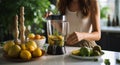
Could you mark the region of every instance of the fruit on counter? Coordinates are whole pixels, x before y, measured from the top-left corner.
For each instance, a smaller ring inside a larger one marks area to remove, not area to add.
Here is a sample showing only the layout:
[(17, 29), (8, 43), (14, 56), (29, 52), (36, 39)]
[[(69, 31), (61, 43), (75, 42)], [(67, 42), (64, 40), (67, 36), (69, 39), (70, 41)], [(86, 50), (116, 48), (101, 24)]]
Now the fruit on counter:
[(29, 35), (28, 33), (28, 37), (30, 40), (34, 40), (45, 39), (45, 36), (40, 35), (38, 34), (30, 33)]
[(31, 52), (33, 52), (36, 48), (35, 47), (30, 45), (31, 46), (27, 46), (27, 50)]
[(45, 39), (45, 36), (41, 36), (41, 39)]
[(14, 45), (15, 45), (14, 41), (13, 41), (9, 40), (11, 41), (6, 41), (4, 47), (3, 45), (3, 50), (6, 52), (8, 52), (9, 48)]
[(43, 55), (43, 51), (39, 48), (41, 47), (38, 47), (36, 43), (32, 40), (28, 40), (30, 41), (25, 42), (27, 43), (15, 44), (14, 41), (7, 41), (4, 47), (6, 48), (4, 49), (8, 48), (6, 52), (4, 53), (8, 56), (6, 57), (18, 59), (16, 58), (21, 59), (22, 59), (26, 61), (29, 60), (31, 60), (34, 56), (36, 58), (37, 57), (41, 57)]
[(28, 38), (30, 39), (34, 39), (35, 38), (35, 34), (34, 33), (30, 33), (29, 35), (28, 33)]
[(90, 56), (90, 50), (86, 47), (81, 47), (80, 51), (80, 55), (83, 56)]
[(40, 57), (42, 54), (42, 50), (40, 48), (36, 48), (32, 53), (33, 57)]
[(18, 57), (21, 50), (21, 47), (18, 45), (13, 45), (13, 46), (9, 48), (8, 52), (8, 56), (11, 57)]
[(36, 45), (35, 41), (29, 40), (26, 44), (26, 49), (32, 52), (37, 48), (37, 43)]
[(22, 58), (24, 60), (30, 60), (32, 57), (31, 53), (29, 52), (31, 51), (26, 50), (22, 50), (20, 53), (20, 58)]
[(36, 34), (34, 39), (41, 39), (41, 36), (38, 34)]
[(25, 43), (24, 43), (20, 45), (22, 50), (26, 50), (26, 46)]

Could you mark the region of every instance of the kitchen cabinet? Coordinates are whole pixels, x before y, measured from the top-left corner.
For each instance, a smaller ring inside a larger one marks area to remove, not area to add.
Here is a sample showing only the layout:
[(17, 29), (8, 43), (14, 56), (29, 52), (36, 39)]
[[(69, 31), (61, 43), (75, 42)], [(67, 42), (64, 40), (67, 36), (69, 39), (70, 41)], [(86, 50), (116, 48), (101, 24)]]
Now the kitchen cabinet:
[(95, 42), (102, 47), (102, 49), (113, 51), (115, 51), (120, 52), (120, 33), (110, 32), (102, 32), (101, 39), (98, 41)]

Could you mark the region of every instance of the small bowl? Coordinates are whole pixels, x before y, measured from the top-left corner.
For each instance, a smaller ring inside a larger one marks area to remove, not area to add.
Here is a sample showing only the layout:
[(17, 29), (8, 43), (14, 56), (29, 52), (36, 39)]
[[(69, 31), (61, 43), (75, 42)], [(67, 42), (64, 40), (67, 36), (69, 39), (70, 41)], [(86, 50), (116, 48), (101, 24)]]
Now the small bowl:
[(44, 45), (46, 41), (46, 38), (42, 38), (44, 39), (34, 39), (34, 40), (36, 43), (38, 47), (43, 48)]

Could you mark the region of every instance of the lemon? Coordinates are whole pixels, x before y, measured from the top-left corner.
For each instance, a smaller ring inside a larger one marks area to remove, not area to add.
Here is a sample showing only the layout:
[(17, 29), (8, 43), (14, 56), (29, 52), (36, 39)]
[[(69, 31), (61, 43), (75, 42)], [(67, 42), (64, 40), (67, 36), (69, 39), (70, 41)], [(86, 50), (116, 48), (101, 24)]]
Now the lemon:
[(3, 50), (6, 52), (8, 52), (9, 48), (14, 45), (15, 45), (14, 41), (6, 41), (4, 47), (3, 45)]
[(32, 57), (31, 53), (27, 50), (22, 50), (20, 54), (20, 58), (22, 58), (24, 60), (30, 60)]
[(79, 55), (80, 52), (79, 49), (77, 50), (73, 50), (72, 53), (74, 55)]
[(30, 39), (34, 39), (35, 38), (35, 34), (34, 33), (30, 33), (29, 35), (28, 33), (28, 38)]
[(13, 46), (9, 48), (8, 52), (8, 56), (13, 57), (18, 57), (21, 50), (21, 47), (18, 45), (13, 45)]
[(37, 48), (37, 44), (33, 41), (31, 40), (27, 42), (26, 45), (27, 50), (31, 51), (31, 52), (35, 50)]
[(37, 57), (42, 56), (42, 50), (40, 48), (36, 48), (33, 52), (33, 54), (32, 52), (33, 57)]
[(33, 52), (36, 48), (35, 47), (30, 45), (30, 46), (27, 47), (27, 50), (31, 52)]
[(22, 44), (20, 45), (22, 50), (25, 50), (26, 48), (25, 44)]

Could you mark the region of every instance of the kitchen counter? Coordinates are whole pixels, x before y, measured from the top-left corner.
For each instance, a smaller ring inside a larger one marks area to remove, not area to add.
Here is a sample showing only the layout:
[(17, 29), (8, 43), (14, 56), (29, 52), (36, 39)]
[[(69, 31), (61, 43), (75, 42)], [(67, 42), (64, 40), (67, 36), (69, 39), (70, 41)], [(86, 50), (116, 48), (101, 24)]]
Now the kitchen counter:
[(104, 32), (109, 32), (116, 33), (120, 33), (120, 26), (112, 27), (111, 25), (110, 27), (106, 26), (101, 26), (101, 31)]
[(118, 58), (119, 58), (120, 54), (120, 53), (111, 51), (105, 51), (104, 49), (104, 53), (105, 53), (98, 61), (86, 60), (78, 59), (70, 57), (69, 54), (73, 49), (77, 49), (80, 47), (66, 47), (67, 51), (67, 53), (63, 55), (58, 55), (52, 56), (54, 55), (45, 55), (38, 59), (33, 61), (27, 62), (10, 62), (3, 58), (2, 56), (2, 52), (0, 52), (0, 65), (106, 65), (104, 63), (104, 59), (109, 59), (111, 63), (111, 65), (120, 65), (116, 63), (115, 59)]

